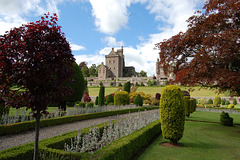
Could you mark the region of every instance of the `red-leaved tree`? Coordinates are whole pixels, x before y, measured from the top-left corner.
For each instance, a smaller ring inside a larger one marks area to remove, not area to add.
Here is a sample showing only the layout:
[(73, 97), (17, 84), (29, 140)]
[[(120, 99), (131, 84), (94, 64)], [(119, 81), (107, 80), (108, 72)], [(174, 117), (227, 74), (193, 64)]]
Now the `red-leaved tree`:
[(175, 82), (179, 82), (183, 85), (190, 86), (200, 85), (204, 87), (210, 87), (219, 89), (219, 91), (230, 91), (233, 93), (240, 95), (240, 17), (240, 0), (207, 0), (204, 7), (205, 11), (204, 13), (199, 12), (188, 19), (188, 30), (184, 33), (180, 32), (180, 33), (160, 43), (156, 44), (156, 46), (160, 51), (160, 62), (164, 67), (165, 74), (168, 74), (170, 66), (175, 66), (173, 71), (176, 75)]
[[(61, 27), (57, 25), (57, 15), (50, 16), (49, 14), (45, 14), (40, 21), (32, 22), (21, 26), (21, 27), (12, 29), (4, 35), (0, 37), (0, 83), (1, 97), (10, 105), (13, 107), (18, 108), (26, 106), (27, 108), (32, 110), (36, 119), (36, 135), (34, 153), (34, 159), (38, 159), (38, 148), (39, 126), (41, 114), (45, 114), (48, 104), (58, 102), (67, 95), (71, 94), (71, 89), (63, 85), (64, 83), (73, 73), (71, 66), (74, 60), (69, 44), (61, 31)], [(16, 85), (20, 88), (17, 90), (11, 90), (12, 85)]]

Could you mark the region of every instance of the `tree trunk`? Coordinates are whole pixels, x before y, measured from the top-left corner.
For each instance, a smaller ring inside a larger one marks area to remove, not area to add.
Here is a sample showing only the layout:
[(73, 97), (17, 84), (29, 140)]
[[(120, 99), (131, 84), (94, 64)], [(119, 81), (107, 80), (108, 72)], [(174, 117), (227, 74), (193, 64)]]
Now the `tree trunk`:
[(38, 147), (39, 135), (40, 121), (40, 111), (41, 110), (37, 109), (36, 117), (36, 121), (35, 134), (35, 140), (34, 155), (33, 160), (38, 160)]

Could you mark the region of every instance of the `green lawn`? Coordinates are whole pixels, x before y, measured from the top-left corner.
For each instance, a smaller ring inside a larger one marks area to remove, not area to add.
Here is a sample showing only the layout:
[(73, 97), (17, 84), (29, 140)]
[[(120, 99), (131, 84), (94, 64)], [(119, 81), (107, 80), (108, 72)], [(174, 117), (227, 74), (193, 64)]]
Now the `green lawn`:
[(155, 160), (239, 160), (240, 154), (239, 144), (240, 142), (240, 126), (231, 127), (223, 126), (218, 124), (198, 122), (194, 122), (186, 121), (184, 133), (183, 137), (179, 142), (185, 146), (180, 148), (162, 147), (159, 143), (163, 142), (168, 141), (161, 136), (156, 139), (138, 158), (138, 160), (150, 160), (148, 159)]
[[(147, 159), (156, 160), (209, 160), (239, 160), (240, 154), (239, 143), (240, 145), (240, 125), (236, 125), (233, 127), (221, 126), (221, 124), (213, 123), (187, 121), (185, 123), (185, 128), (183, 138), (179, 142), (185, 146), (180, 148), (164, 147), (159, 144), (163, 142), (169, 141), (160, 136), (138, 157), (138, 160), (149, 160)], [(204, 121), (213, 122), (219, 122), (220, 117), (220, 113), (210, 112), (205, 112), (197, 111), (192, 114), (187, 119)], [(240, 114), (230, 114), (230, 117), (233, 117), (234, 121), (234, 124), (240, 124)]]
[[(215, 89), (211, 90), (207, 89), (200, 89), (200, 87), (193, 87), (194, 91), (192, 92), (190, 92), (191, 97), (215, 97), (217, 94)], [(146, 87), (139, 87), (137, 90), (137, 92), (143, 92), (147, 94), (151, 94), (151, 95), (155, 96), (156, 93), (162, 93), (162, 91), (164, 87), (156, 86), (150, 87), (144, 86)], [(185, 87), (181, 87), (181, 90), (187, 90), (190, 88)], [(223, 97), (228, 96), (224, 94), (221, 94), (218, 96)]]
[[(100, 87), (88, 87), (89, 92), (89, 96), (98, 96), (99, 94)], [(115, 93), (118, 89), (120, 87), (105, 87), (105, 95), (112, 94), (110, 93)]]

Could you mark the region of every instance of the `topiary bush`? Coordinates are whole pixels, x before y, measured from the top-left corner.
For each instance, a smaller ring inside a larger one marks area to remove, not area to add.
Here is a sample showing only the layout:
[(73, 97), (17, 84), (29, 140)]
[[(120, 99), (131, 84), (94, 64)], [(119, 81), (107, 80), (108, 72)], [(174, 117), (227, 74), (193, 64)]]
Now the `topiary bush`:
[(106, 103), (109, 104), (110, 103), (114, 103), (114, 99), (112, 95), (111, 94), (109, 95), (108, 96), (106, 100)]
[(77, 105), (80, 107), (81, 107), (85, 108), (86, 104), (83, 102), (81, 102)]
[(125, 83), (124, 84), (124, 91), (128, 92), (129, 94), (131, 86), (131, 85), (129, 81)]
[(136, 81), (135, 86), (139, 86), (138, 81), (137, 83)]
[(141, 96), (140, 95), (139, 93), (136, 98), (134, 100), (134, 104), (136, 104), (138, 106), (142, 106), (143, 104), (143, 100)]
[(145, 86), (143, 82), (141, 82), (140, 86)]
[(228, 116), (230, 115), (229, 114), (224, 112), (224, 110), (220, 115), (220, 124), (226, 126), (233, 126), (233, 118)]
[(213, 104), (213, 100), (210, 98), (207, 103), (208, 104)]
[(155, 99), (158, 100), (160, 100), (161, 96), (161, 94), (160, 93), (156, 93), (155, 95)]
[(122, 87), (122, 84), (120, 83), (117, 85), (120, 87)]
[(202, 98), (199, 98), (198, 100), (198, 104), (200, 104), (204, 106), (207, 104), (207, 100)]
[(98, 104), (99, 106), (103, 106), (105, 102), (105, 88), (102, 84), (100, 87), (98, 99)]
[(226, 100), (225, 103), (225, 105), (229, 105), (230, 104), (229, 100)]
[(171, 85), (164, 87), (161, 97), (160, 102), (160, 117), (162, 133), (163, 137), (170, 140), (171, 142), (175, 144), (182, 138), (184, 129), (185, 119), (185, 111), (183, 98), (183, 94), (179, 86)]
[(225, 101), (227, 100), (223, 99), (221, 101), (222, 106), (223, 105), (225, 105)]
[(87, 102), (87, 107), (94, 107), (94, 103), (90, 102), (88, 104)]
[(95, 100), (95, 105), (98, 105), (98, 95)]
[(190, 113), (194, 113), (192, 112), (196, 111), (196, 99), (191, 98), (190, 101)]
[(124, 91), (120, 91), (116, 92), (116, 93), (114, 97), (114, 104), (115, 106), (124, 105), (130, 104), (130, 98), (128, 92)]
[(236, 105), (237, 103), (237, 101), (234, 97), (233, 101), (233, 105)]
[(221, 98), (219, 96), (215, 96), (213, 102), (213, 103), (216, 107), (220, 107), (221, 102)]
[(231, 109), (234, 108), (234, 104), (229, 104), (228, 107), (229, 108)]
[(185, 110), (185, 114), (188, 118), (190, 115), (190, 111), (191, 113), (190, 108), (190, 100), (189, 96), (185, 96), (183, 97)]

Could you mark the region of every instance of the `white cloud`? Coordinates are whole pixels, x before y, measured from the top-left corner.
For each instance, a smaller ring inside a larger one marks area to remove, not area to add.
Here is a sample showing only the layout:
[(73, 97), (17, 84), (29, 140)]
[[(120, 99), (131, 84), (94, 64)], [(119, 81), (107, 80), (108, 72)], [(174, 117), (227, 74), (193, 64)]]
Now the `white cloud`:
[(91, 55), (74, 55), (75, 59), (76, 59), (76, 63), (79, 64), (84, 61), (87, 62), (88, 67), (89, 67), (93, 64), (99, 65), (100, 64), (102, 63), (100, 62), (105, 62), (105, 57), (106, 56), (97, 54), (93, 54)]
[(126, 27), (127, 26), (128, 18), (128, 14), (127, 7), (129, 7), (131, 3), (131, 0), (120, 0), (122, 1), (116, 0), (89, 0), (92, 6), (92, 14), (95, 18), (95, 24), (100, 32), (111, 35), (114, 34), (119, 31), (122, 27)]
[(103, 39), (101, 40), (106, 43), (107, 43), (107, 45), (111, 47), (122, 46), (124, 45), (124, 42), (122, 41), (117, 41), (116, 38), (109, 36), (107, 37), (106, 37)]
[(75, 44), (70, 43), (71, 50), (74, 51), (84, 50), (87, 49), (83, 46)]
[(5, 32), (10, 30), (11, 28), (18, 27), (22, 24), (27, 23), (28, 21), (26, 17), (31, 16), (40, 16), (44, 14), (45, 13), (57, 13), (59, 16), (59, 11), (57, 7), (59, 3), (63, 2), (63, 0), (44, 0), (46, 1), (40, 0), (1, 0), (0, 3), (0, 34), (4, 34)]

